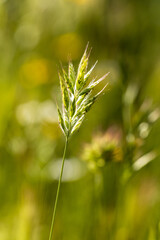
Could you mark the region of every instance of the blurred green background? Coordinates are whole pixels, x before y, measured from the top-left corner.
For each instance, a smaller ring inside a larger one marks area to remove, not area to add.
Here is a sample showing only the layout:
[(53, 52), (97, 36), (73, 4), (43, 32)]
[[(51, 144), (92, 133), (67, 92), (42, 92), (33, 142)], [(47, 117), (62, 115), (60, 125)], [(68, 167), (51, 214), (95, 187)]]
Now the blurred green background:
[(60, 194), (54, 230), (53, 239), (62, 240), (160, 240), (160, 111), (159, 107), (160, 99), (160, 1), (114, 0), (0, 0), (0, 240), (44, 240), (48, 239), (51, 220), (62, 156), (64, 145), (64, 138), (58, 125), (57, 116), (56, 101), (61, 105), (61, 100), (58, 73), (61, 68), (61, 63), (67, 70), (68, 60), (72, 60), (76, 68), (88, 41), (92, 50), (90, 57), (90, 66), (98, 59), (98, 63), (93, 75), (100, 77), (107, 72), (111, 73), (107, 79), (109, 86), (106, 92), (97, 102), (86, 118), (80, 129), (70, 140), (64, 172), (64, 176)]

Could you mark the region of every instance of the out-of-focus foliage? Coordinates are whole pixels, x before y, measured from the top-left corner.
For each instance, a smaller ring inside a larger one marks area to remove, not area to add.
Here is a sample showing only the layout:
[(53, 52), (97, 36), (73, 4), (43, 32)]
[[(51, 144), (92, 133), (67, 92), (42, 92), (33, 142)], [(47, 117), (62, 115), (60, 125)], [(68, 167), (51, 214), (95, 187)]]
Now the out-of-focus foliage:
[[(160, 219), (159, 215), (160, 203), (160, 147), (160, 111), (159, 107), (160, 99), (160, 56), (159, 52), (160, 32), (160, 2), (156, 0), (149, 1), (127, 0), (44, 0), (0, 0), (0, 7), (0, 213), (0, 240), (44, 240), (48, 237), (64, 143), (62, 134), (58, 124), (56, 105), (61, 103), (60, 89), (58, 77), (58, 73), (62, 63), (66, 71), (70, 59), (78, 69), (78, 63), (88, 41), (93, 49), (90, 58), (91, 66), (98, 59), (99, 61), (91, 77), (99, 77), (109, 71), (109, 90), (97, 102), (94, 109), (90, 111), (79, 131), (70, 139), (58, 207), (54, 232), (54, 239), (73, 240), (106, 240), (154, 240), (160, 238)], [(97, 88), (101, 89), (101, 83)]]

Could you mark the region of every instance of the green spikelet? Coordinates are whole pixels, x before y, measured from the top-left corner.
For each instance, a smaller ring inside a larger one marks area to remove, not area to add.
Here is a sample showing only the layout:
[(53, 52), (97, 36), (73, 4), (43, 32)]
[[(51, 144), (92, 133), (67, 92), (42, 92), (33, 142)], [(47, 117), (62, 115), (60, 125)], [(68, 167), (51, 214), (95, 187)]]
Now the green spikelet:
[(96, 81), (93, 80), (89, 85), (89, 87), (88, 85), (89, 89), (92, 89), (101, 82), (107, 77), (109, 73), (106, 74), (98, 80)]
[(78, 130), (84, 119), (85, 115), (82, 115), (77, 121), (73, 127), (71, 131), (71, 135), (72, 134), (77, 130)]
[(80, 96), (86, 95), (85, 96), (91, 91), (91, 88), (87, 88), (83, 90), (82, 91), (80, 94)]
[(85, 74), (84, 79), (84, 85), (85, 85), (87, 81), (95, 67), (98, 62), (97, 60), (95, 63), (89, 71)]
[(68, 110), (69, 106), (69, 97), (67, 88), (65, 83), (61, 75), (59, 73), (60, 84), (61, 88), (62, 98), (63, 104), (65, 109)]
[(78, 69), (77, 77), (76, 82), (76, 89), (79, 90), (83, 87), (85, 82), (84, 79), (87, 69), (88, 63), (87, 48), (86, 49), (81, 59)]
[(73, 85), (71, 80), (68, 76), (64, 69), (63, 70), (63, 74), (65, 82), (67, 86), (71, 93), (74, 93)]
[(68, 69), (69, 74), (69, 78), (70, 82), (74, 85), (73, 86), (75, 85), (76, 77), (74, 67), (72, 63), (70, 61), (69, 66), (69, 71)]
[(60, 110), (57, 104), (57, 109), (58, 113), (59, 123), (62, 130), (65, 135), (67, 134), (66, 129), (62, 115)]
[(76, 105), (75, 98), (74, 98), (71, 104), (70, 111), (70, 116), (72, 117), (74, 114), (76, 109)]

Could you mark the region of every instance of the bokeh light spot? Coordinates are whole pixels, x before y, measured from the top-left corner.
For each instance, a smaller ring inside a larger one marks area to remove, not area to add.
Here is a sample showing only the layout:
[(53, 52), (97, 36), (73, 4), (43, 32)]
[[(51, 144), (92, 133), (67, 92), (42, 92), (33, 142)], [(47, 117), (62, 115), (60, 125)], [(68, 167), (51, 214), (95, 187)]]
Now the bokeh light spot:
[(83, 44), (80, 36), (74, 33), (68, 33), (63, 35), (62, 35), (58, 37), (55, 39), (53, 44), (54, 46), (54, 52), (57, 56), (57, 57), (63, 61), (69, 62), (67, 61), (70, 59), (75, 60), (79, 58), (81, 56)]
[(43, 59), (33, 59), (23, 64), (20, 71), (21, 80), (24, 86), (27, 87), (34, 87), (34, 86), (43, 84), (48, 82), (49, 80), (49, 64), (47, 60)]

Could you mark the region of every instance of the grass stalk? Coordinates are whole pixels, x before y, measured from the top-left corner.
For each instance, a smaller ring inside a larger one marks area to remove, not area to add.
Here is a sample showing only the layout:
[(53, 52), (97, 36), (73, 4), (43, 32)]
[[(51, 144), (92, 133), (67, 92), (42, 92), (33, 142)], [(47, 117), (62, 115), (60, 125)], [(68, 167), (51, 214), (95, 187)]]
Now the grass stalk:
[(68, 142), (68, 138), (77, 130), (78, 130), (80, 126), (84, 119), (85, 115), (90, 109), (95, 102), (98, 97), (104, 90), (107, 85), (100, 91), (96, 95), (92, 94), (92, 90), (102, 81), (105, 79), (108, 74), (106, 74), (98, 80), (93, 79), (89, 84), (88, 79), (95, 66), (97, 62), (94, 65), (89, 71), (87, 71), (89, 55), (87, 51), (88, 44), (80, 62), (77, 73), (75, 72), (73, 64), (70, 62), (69, 64), (68, 75), (64, 69), (62, 69), (63, 76), (59, 73), (60, 84), (61, 88), (62, 102), (62, 112), (59, 108), (57, 104), (57, 108), (60, 126), (63, 132), (66, 137), (66, 139), (63, 157), (60, 175), (57, 190), (55, 203), (53, 213), (50, 231), (49, 240), (52, 240), (54, 224), (59, 194), (61, 183), (63, 172), (66, 150)]
[(61, 170), (58, 184), (56, 196), (54, 207), (52, 218), (51, 226), (50, 229), (49, 240), (51, 240), (53, 235), (53, 230), (55, 219), (56, 212), (57, 206), (59, 195), (60, 189), (62, 178), (64, 166), (65, 159), (67, 146), (68, 144), (68, 138), (66, 138), (64, 150), (62, 162)]

